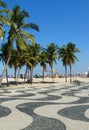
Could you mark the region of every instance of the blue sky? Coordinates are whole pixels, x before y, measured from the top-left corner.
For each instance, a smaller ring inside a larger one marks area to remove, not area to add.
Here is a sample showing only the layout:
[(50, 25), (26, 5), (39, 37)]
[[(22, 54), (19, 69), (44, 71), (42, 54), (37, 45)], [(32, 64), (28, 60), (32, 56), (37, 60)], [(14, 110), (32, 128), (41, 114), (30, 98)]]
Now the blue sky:
[[(40, 31), (38, 32), (30, 30), (31, 33), (35, 35), (36, 39), (36, 42), (42, 45), (43, 46), (45, 46), (50, 43), (53, 42), (59, 45), (60, 48), (63, 44), (66, 44), (71, 41), (72, 42), (81, 50), (81, 53), (77, 54), (79, 61), (78, 63), (77, 61), (73, 67), (73, 72), (77, 73), (78, 72), (82, 72), (80, 73), (86, 72), (89, 66), (89, 0), (13, 0), (3, 0), (9, 5), (7, 6), (11, 9), (16, 5), (20, 5), (22, 8), (23, 9), (29, 12), (31, 17), (30, 18), (28, 22), (32, 22), (37, 24), (40, 28)], [(57, 65), (54, 66), (55, 69), (56, 67), (59, 71), (59, 73), (63, 73), (64, 71), (64, 69), (61, 63), (61, 61), (59, 61)]]

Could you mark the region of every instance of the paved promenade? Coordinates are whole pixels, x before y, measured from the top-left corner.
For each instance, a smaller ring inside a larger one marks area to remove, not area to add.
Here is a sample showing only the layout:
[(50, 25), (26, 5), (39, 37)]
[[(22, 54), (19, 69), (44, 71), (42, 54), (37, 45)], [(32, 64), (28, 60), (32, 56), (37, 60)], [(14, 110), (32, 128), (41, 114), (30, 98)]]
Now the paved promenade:
[(8, 88), (9, 89), (5, 88), (0, 89), (0, 130), (89, 130), (89, 84), (86, 83), (79, 86), (72, 86), (74, 85), (66, 86), (60, 86), (53, 84), (48, 84), (50, 85), (45, 84), (44, 86), (37, 87)]

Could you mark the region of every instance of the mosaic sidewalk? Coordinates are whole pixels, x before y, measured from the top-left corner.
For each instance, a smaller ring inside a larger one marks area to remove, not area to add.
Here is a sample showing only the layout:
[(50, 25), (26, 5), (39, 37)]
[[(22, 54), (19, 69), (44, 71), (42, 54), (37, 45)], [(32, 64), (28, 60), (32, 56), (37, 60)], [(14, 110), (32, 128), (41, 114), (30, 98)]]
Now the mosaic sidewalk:
[(77, 86), (56, 86), (52, 85), (46, 86), (41, 88), (41, 87), (16, 88), (0, 89), (0, 130), (89, 130), (89, 84), (83, 84), (85, 85)]

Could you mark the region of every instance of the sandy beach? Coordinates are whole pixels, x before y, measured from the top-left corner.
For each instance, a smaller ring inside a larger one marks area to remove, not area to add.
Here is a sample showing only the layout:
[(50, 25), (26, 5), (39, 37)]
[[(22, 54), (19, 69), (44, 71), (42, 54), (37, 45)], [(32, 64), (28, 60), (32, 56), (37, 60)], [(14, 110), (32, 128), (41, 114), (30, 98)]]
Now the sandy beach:
[[(43, 87), (41, 86), (45, 87), (49, 85), (54, 85), (63, 86), (67, 86), (71, 85), (73, 83), (70, 84), (70, 79), (68, 76), (67, 81), (68, 82), (65, 82), (65, 78), (57, 78), (59, 77), (54, 78), (54, 83), (52, 82), (52, 78), (46, 77), (48, 78), (44, 78), (44, 84), (43, 82), (43, 78), (33, 78), (33, 82), (32, 85), (29, 83), (25, 83), (26, 81), (26, 79), (24, 83), (24, 79), (18, 78), (18, 85), (16, 86), (15, 83), (15, 79), (13, 78), (8, 78), (9, 84), (8, 88), (9, 87), (28, 87), (30, 86), (33, 87), (37, 87), (35, 86), (39, 87)], [(82, 83), (88, 83), (89, 82), (89, 78), (83, 77), (72, 77), (72, 81), (74, 80), (78, 80)], [(2, 82), (2, 84), (5, 84), (4, 86), (6, 86), (6, 79), (5, 77)]]

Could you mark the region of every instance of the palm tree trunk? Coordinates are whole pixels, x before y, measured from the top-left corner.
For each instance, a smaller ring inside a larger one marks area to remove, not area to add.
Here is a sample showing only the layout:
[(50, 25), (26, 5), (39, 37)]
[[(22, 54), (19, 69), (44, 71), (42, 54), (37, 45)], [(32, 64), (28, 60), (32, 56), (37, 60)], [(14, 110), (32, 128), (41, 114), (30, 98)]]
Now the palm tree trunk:
[(6, 74), (7, 86), (9, 86), (8, 79), (8, 72), (6, 68)]
[(53, 67), (51, 67), (51, 71), (52, 77), (52, 81), (54, 84), (54, 78), (53, 71)]
[(26, 65), (25, 75), (24, 78), (24, 83), (26, 80), (27, 76), (28, 66)]
[(72, 80), (71, 74), (72, 68), (70, 64), (70, 82), (71, 84)]
[(28, 66), (27, 73), (27, 77), (29, 80), (30, 74), (29, 68)]
[(44, 84), (44, 67), (42, 71), (43, 71), (42, 75), (43, 77), (43, 82)]
[(15, 85), (18, 85), (18, 80), (20, 73), (20, 68), (19, 66), (17, 77), (17, 84)]
[(67, 66), (65, 64), (65, 82), (67, 82)]
[(11, 55), (9, 55), (9, 57), (5, 66), (3, 70), (2, 75), (0, 81), (0, 86), (1, 88), (3, 78), (4, 78), (5, 73), (9, 63)]
[(33, 82), (33, 67), (31, 67), (30, 70), (30, 79), (31, 83), (30, 81), (31, 85)]
[(14, 74), (15, 82), (17, 85), (16, 76), (16, 66), (14, 69)]

